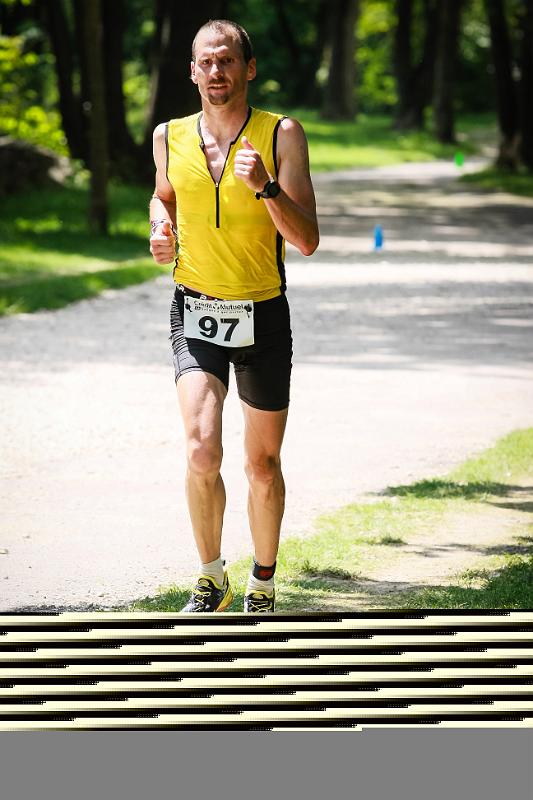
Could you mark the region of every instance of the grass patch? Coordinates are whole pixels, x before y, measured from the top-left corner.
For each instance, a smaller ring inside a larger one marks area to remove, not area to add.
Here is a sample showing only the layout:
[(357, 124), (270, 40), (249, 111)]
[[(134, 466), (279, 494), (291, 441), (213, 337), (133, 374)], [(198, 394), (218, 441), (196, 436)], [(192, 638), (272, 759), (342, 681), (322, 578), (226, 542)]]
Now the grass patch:
[(477, 153), (484, 142), (497, 140), (496, 126), (492, 117), (483, 115), (462, 117), (458, 123), (458, 144), (446, 145), (437, 142), (429, 131), (397, 131), (393, 129), (390, 116), (368, 116), (360, 114), (355, 122), (329, 122), (320, 118), (318, 112), (296, 110), (290, 113), (304, 125), (309, 144), (311, 168), (313, 172), (319, 172), (353, 168), (382, 166), (405, 162), (426, 161), (437, 159), (453, 159), (458, 149), (466, 156)]
[(494, 608), (521, 609), (529, 609), (533, 607), (533, 536), (530, 536), (528, 545), (531, 555), (521, 556), (515, 554), (503, 555), (491, 569), (470, 570), (460, 575), (454, 585), (424, 589), (414, 593), (406, 593), (392, 600), (392, 604), (407, 608), (490, 609)]
[[(364, 578), (373, 566), (396, 558), (400, 564), (402, 546), (413, 533), (423, 533), (444, 523), (448, 514), (476, 514), (482, 504), (508, 495), (513, 489), (513, 480), (526, 476), (533, 477), (533, 428), (514, 432), (502, 438), (492, 447), (465, 462), (443, 478), (420, 481), (408, 486), (389, 487), (378, 502), (352, 504), (319, 518), (311, 535), (305, 538), (293, 537), (283, 540), (279, 550), (276, 582), (279, 611), (328, 611), (342, 596), (344, 609), (349, 610), (350, 598), (375, 605), (371, 596), (371, 582)], [(467, 573), (453, 586), (387, 596), (387, 607), (440, 608), (533, 608), (533, 536), (525, 536), (515, 552), (493, 557), (494, 569)], [(190, 592), (190, 586), (163, 587), (156, 597), (138, 600), (128, 610), (177, 611), (185, 604)], [(230, 577), (236, 596), (230, 610), (240, 612), (251, 559), (242, 559), (230, 566)]]
[(42, 278), (34, 282), (2, 287), (0, 294), (0, 314), (28, 313), (44, 309), (57, 309), (76, 301), (96, 296), (106, 289), (119, 289), (146, 281), (166, 272), (165, 268), (153, 264), (146, 259), (127, 266), (119, 266), (114, 269), (105, 269), (66, 276), (56, 276), (49, 278)]
[(464, 175), (460, 177), (461, 181), (486, 190), (504, 192), (527, 197), (533, 197), (533, 173), (524, 171), (522, 172), (511, 172), (499, 169), (495, 167), (490, 167), (481, 171)]
[(144, 281), (163, 273), (170, 273), (171, 267), (155, 265), (148, 252), (147, 204), (150, 192), (144, 187), (110, 185), (110, 237), (101, 237), (87, 231), (87, 193), (84, 187), (72, 185), (11, 196), (1, 201), (0, 236), (3, 244), (0, 253), (0, 315), (59, 308), (71, 302), (94, 296), (108, 288), (121, 288)]

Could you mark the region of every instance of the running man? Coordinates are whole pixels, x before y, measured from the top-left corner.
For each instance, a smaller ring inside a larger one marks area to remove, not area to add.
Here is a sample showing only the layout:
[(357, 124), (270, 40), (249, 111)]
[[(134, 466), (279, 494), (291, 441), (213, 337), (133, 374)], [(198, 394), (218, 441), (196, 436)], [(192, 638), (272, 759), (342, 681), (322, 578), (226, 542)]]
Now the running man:
[(187, 449), (186, 493), (194, 536), (200, 559), (200, 576), (184, 611), (223, 611), (234, 599), (220, 551), (226, 491), (220, 474), (222, 458), (222, 411), (228, 389), (229, 365), (233, 364), (245, 422), (245, 469), (249, 484), (248, 513), (254, 549), (254, 564), (247, 584), (244, 612), (273, 612), (275, 608), (274, 576), (285, 496), (280, 454), (288, 412), (292, 349), (289, 309), (285, 295), (284, 239), (296, 246), (304, 256), (313, 254), (319, 241), (314, 193), (310, 177), (306, 137), (298, 121), (249, 107), (247, 100), (248, 83), (256, 76), (256, 62), (247, 32), (235, 22), (212, 19), (199, 30), (192, 44), (191, 79), (199, 88), (202, 112), (158, 125), (154, 132), (156, 187), (150, 205), (151, 234), (150, 249), (157, 264), (174, 262), (176, 239), (180, 243), (173, 276), (177, 285), (171, 307), (171, 334), (178, 398), (184, 425)]

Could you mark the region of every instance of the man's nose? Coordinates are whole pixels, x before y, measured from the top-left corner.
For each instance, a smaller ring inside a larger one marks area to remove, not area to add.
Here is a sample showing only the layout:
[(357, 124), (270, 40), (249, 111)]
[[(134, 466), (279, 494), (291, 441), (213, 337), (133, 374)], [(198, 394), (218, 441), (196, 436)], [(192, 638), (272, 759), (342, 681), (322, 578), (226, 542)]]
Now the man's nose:
[(223, 71), (221, 67), (221, 64), (215, 60), (214, 60), (211, 67), (210, 74), (212, 76), (222, 75)]

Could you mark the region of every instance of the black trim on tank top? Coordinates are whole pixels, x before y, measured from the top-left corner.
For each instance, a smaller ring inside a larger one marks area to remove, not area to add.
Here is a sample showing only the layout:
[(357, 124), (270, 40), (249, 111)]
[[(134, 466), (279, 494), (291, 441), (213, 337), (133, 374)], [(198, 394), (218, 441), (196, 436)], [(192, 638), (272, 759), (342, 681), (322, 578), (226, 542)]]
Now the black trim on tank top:
[(277, 140), (278, 132), (281, 122), (287, 118), (286, 116), (282, 116), (277, 122), (274, 129), (273, 134), (272, 153), (273, 157), (273, 161), (275, 172), (275, 177), (278, 178), (278, 173), (277, 148)]
[[(286, 276), (285, 267), (282, 256), (283, 238), (279, 232), (276, 233), (276, 263), (280, 279), (280, 289), (283, 294), (286, 290)], [(273, 161), (275, 172), (275, 177), (278, 178), (277, 142), (278, 132), (281, 122), (287, 118), (287, 116), (282, 116), (277, 122), (273, 132), (272, 151)]]
[(165, 123), (165, 136), (166, 158), (166, 176), (168, 182), (168, 178), (169, 156), (169, 149), (168, 136), (168, 132), (169, 122)]
[(286, 290), (286, 275), (284, 262), (282, 257), (283, 237), (278, 231), (276, 234), (276, 263), (278, 270), (280, 278), (280, 289), (283, 294)]

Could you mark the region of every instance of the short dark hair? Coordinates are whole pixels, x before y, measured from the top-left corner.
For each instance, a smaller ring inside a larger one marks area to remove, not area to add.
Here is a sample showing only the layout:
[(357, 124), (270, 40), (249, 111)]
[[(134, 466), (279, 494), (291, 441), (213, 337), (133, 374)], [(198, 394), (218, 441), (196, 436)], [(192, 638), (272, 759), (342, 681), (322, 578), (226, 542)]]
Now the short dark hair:
[(250, 38), (246, 30), (241, 26), (233, 21), (222, 19), (210, 20), (203, 25), (197, 32), (192, 43), (192, 61), (196, 59), (195, 52), (198, 36), (203, 32), (207, 30), (213, 30), (220, 33), (224, 33), (230, 30), (239, 41), (243, 56), (244, 61), (248, 64), (253, 57), (253, 51)]

